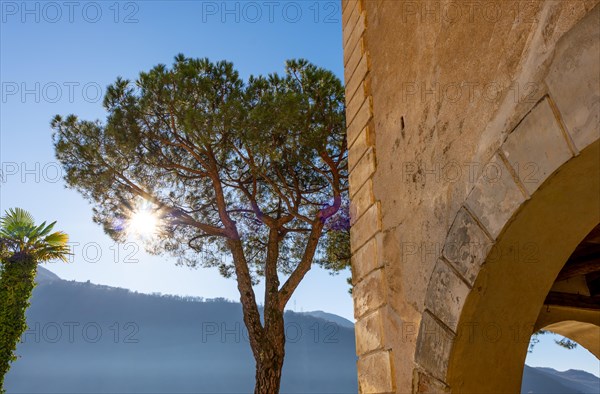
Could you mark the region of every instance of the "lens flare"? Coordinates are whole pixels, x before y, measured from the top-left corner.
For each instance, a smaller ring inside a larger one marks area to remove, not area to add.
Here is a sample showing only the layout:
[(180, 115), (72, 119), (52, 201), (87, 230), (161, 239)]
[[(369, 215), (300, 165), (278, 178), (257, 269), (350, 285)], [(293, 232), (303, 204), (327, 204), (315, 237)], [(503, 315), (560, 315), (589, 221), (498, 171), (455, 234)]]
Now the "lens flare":
[(151, 237), (157, 234), (158, 230), (159, 221), (157, 216), (150, 206), (146, 205), (141, 205), (133, 212), (127, 222), (127, 228), (130, 235), (136, 236), (142, 238), (146, 238)]

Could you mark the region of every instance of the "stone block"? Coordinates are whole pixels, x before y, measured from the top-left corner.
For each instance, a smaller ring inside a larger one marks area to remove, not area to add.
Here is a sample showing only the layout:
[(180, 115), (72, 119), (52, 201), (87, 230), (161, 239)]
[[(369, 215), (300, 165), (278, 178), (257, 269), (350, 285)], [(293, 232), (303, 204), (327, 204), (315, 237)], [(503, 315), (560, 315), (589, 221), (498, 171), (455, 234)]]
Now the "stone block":
[(381, 225), (380, 204), (377, 202), (371, 206), (351, 228), (350, 240), (351, 244), (351, 251), (354, 252), (377, 233), (381, 230)]
[(374, 199), (372, 179), (368, 179), (359, 190), (353, 197), (350, 202), (350, 222), (353, 226), (360, 218), (368, 209), (368, 208), (374, 204), (375, 200)]
[(382, 351), (384, 350), (359, 358), (358, 363), (358, 372), (359, 392), (362, 394), (367, 394), (388, 393), (394, 390), (392, 382), (392, 366), (389, 351)]
[(359, 134), (352, 145), (349, 149), (348, 156), (348, 167), (349, 171), (353, 170), (355, 166), (362, 157), (369, 147), (373, 145), (370, 140), (370, 136), (371, 130), (368, 124)]
[(345, 95), (347, 100), (351, 100), (354, 94), (364, 94), (364, 92), (359, 91), (358, 87), (365, 78), (367, 74), (368, 70), (368, 60), (366, 55), (362, 55), (360, 59), (358, 64), (352, 76), (349, 81), (347, 81), (345, 88)]
[(354, 95), (346, 105), (346, 116), (347, 116), (346, 120), (348, 125), (351, 124), (355, 117), (359, 114), (359, 110), (363, 106), (364, 102), (369, 99), (363, 94), (361, 96), (360, 92), (366, 92), (366, 81), (363, 80), (360, 84), (357, 94)]
[(581, 150), (600, 138), (600, 7), (595, 7), (585, 18), (559, 40), (556, 47), (555, 55), (546, 80), (551, 96), (556, 105), (577, 149)]
[[(360, 7), (354, 7), (350, 10), (350, 15), (345, 23), (346, 28), (342, 29), (342, 41), (345, 48), (346, 44), (352, 33), (358, 26), (356, 25), (359, 21), (360, 13), (361, 15)], [(350, 49), (352, 48), (347, 48)]]
[(447, 372), (450, 352), (454, 338), (454, 336), (449, 332), (427, 313), (424, 313), (419, 332), (419, 336), (416, 353), (416, 362), (431, 375), (437, 379), (444, 380)]
[(364, 41), (364, 37), (361, 37), (358, 44), (352, 51), (345, 66), (344, 71), (344, 78), (347, 85), (353, 76), (356, 69), (362, 57), (363, 57), (365, 45)]
[(369, 274), (353, 288), (354, 308), (355, 319), (360, 319), (363, 315), (380, 307), (385, 303), (385, 292), (383, 276), (383, 269), (373, 271)]
[(484, 261), (492, 245), (491, 241), (479, 225), (463, 207), (459, 211), (451, 227), (442, 252), (444, 256), (455, 268), (472, 287), (481, 265)]
[(525, 200), (525, 196), (515, 181), (511, 173), (497, 153), (486, 165), (482, 174), (475, 185), (467, 199), (467, 204), (470, 209), (485, 227), (495, 240), (499, 234), (512, 216)]
[(350, 197), (353, 198), (356, 193), (363, 185), (373, 174), (376, 168), (375, 153), (374, 148), (369, 148), (357, 164), (350, 173), (349, 178)]
[(569, 148), (566, 139), (547, 99), (544, 99), (527, 115), (508, 137), (501, 149), (513, 169), (530, 195), (556, 170), (571, 157), (572, 153)]
[[(344, 63), (346, 63), (350, 55), (356, 46), (358, 46), (360, 39), (365, 31), (365, 12), (358, 12), (358, 18), (354, 25), (351, 32), (347, 38), (344, 42), (344, 49), (349, 51), (348, 57), (344, 56)], [(351, 22), (349, 19), (349, 23)]]
[(362, 279), (370, 272), (379, 267), (378, 259), (377, 242), (377, 238), (373, 238), (352, 254), (352, 272), (353, 280), (355, 284)]
[(415, 371), (415, 385), (416, 393), (439, 394), (446, 394), (450, 392), (449, 387), (445, 384), (429, 375), (420, 371)]
[(360, 9), (359, 2), (361, 0), (342, 0), (342, 8), (343, 6), (342, 18), (343, 30), (352, 28), (348, 25), (348, 21), (355, 9)]
[(470, 289), (462, 279), (458, 277), (445, 261), (439, 259), (436, 263), (428, 288), (426, 298), (426, 308), (447, 326), (456, 332), (462, 308), (469, 293)]
[(374, 312), (360, 319), (355, 325), (356, 351), (359, 356), (372, 351), (383, 348), (383, 322), (382, 309), (379, 309)]

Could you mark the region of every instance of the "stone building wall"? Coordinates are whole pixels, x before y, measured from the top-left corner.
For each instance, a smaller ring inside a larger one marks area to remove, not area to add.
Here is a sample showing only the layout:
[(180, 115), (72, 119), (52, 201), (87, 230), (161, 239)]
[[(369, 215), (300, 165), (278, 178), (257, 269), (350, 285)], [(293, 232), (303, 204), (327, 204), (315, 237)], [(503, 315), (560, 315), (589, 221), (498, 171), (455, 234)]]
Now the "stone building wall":
[[(598, 0), (546, 1), (464, 1), (342, 0), (352, 225), (351, 236), (359, 384), (362, 393), (455, 391), (448, 382), (448, 365), (465, 300), (480, 283), (479, 269), (512, 218), (552, 174), (598, 139), (599, 84), (598, 79), (597, 36)], [(426, 332), (437, 332), (435, 343), (427, 340)], [(465, 253), (463, 244), (476, 245)]]

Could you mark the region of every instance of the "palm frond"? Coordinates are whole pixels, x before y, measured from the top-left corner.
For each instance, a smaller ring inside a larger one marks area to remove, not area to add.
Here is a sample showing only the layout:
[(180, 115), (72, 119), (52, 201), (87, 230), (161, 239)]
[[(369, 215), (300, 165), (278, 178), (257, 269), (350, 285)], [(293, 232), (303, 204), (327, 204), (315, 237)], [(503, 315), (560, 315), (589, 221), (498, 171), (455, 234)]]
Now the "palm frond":
[(34, 226), (35, 225), (33, 216), (27, 211), (21, 208), (10, 208), (0, 220), (0, 226), (6, 229)]
[(68, 262), (68, 256), (71, 255), (69, 248), (65, 245), (66, 246), (50, 247), (46, 247), (38, 249), (33, 253), (35, 260), (40, 263), (45, 262), (56, 260), (60, 260), (64, 262)]
[(60, 231), (52, 233), (51, 232), (55, 225), (56, 221), (49, 224), (43, 223), (37, 226), (35, 224), (32, 215), (20, 208), (8, 209), (4, 216), (0, 220), (0, 239), (7, 252), (23, 252), (28, 253), (38, 262), (44, 262), (58, 259), (66, 262), (70, 252), (68, 244), (68, 235)]
[[(56, 221), (46, 226), (46, 222), (43, 222), (40, 226), (36, 227), (35, 231), (35, 238), (39, 237), (39, 238), (43, 237), (47, 235), (51, 232), (53, 228), (56, 223)], [(31, 238), (34, 238), (33, 234)]]
[(67, 244), (68, 242), (68, 235), (63, 232), (60, 231), (52, 233), (44, 238), (44, 242), (50, 245), (54, 246), (58, 246), (62, 244)]

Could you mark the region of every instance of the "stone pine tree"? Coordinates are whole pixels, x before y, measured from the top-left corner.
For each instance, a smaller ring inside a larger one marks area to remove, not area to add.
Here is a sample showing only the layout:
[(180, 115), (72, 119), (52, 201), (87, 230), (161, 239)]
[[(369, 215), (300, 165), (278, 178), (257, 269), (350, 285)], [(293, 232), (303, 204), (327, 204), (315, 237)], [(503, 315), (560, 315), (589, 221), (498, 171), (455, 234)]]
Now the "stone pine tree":
[[(94, 203), (94, 220), (104, 226), (105, 232), (117, 240), (124, 240), (127, 220), (140, 204), (150, 204), (161, 223), (160, 232), (146, 243), (150, 252), (175, 254), (181, 264), (218, 267), (224, 276), (236, 278), (251, 348), (256, 362), (256, 393), (275, 393), (279, 390), (284, 354), (284, 310), (293, 293), (314, 263), (336, 271), (346, 267), (349, 259), (347, 193), (347, 151), (343, 86), (335, 75), (304, 60), (287, 61), (285, 74), (251, 77), (244, 83), (231, 63), (187, 58), (179, 54), (171, 68), (161, 64), (146, 72), (142, 72), (134, 83), (119, 78), (107, 90), (104, 105), (108, 114), (105, 122), (79, 120), (74, 114), (64, 118), (57, 116), (52, 121), (56, 154), (65, 169), (67, 183)], [(253, 287), (264, 279), (263, 318)]]
[(0, 295), (0, 392), (4, 393), (4, 378), (10, 367), (10, 363), (16, 359), (14, 352), (23, 332), (27, 327), (25, 314), (34, 287), (38, 263), (45, 262), (56, 259), (66, 261), (69, 254), (68, 237), (64, 232), (52, 232), (55, 222), (48, 224), (44, 223), (36, 225), (31, 214), (20, 208), (9, 209), (0, 219)]

